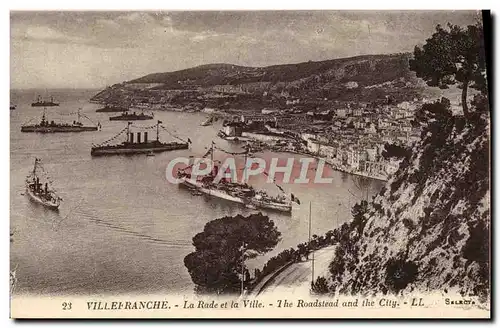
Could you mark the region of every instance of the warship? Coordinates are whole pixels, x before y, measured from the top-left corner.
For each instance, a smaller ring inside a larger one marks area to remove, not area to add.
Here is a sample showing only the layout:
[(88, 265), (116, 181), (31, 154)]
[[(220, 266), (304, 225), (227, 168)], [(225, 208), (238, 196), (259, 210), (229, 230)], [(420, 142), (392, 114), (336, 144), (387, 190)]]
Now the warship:
[(45, 173), (40, 159), (36, 158), (35, 159), (34, 167), (31, 173), (27, 176), (26, 181), (26, 191), (30, 199), (38, 203), (51, 209), (57, 210), (60, 204), (61, 199), (49, 185), (49, 181), (45, 182), (44, 186), (40, 179), (41, 173), (38, 171)]
[(53, 97), (50, 98), (50, 101), (42, 100), (41, 96), (39, 94), (37, 97), (37, 101), (32, 103), (31, 106), (34, 107), (44, 107), (59, 106), (59, 103), (55, 103)]
[(93, 131), (97, 131), (100, 127), (100, 123), (96, 126), (87, 126), (83, 125), (80, 121), (80, 117), (83, 116), (87, 118), (86, 116), (80, 113), (79, 109), (77, 113), (78, 115), (78, 120), (74, 121), (70, 124), (66, 123), (57, 123), (53, 121), (53, 120), (49, 122), (46, 118), (45, 108), (43, 114), (39, 124), (29, 125), (23, 125), (21, 128), (21, 132), (28, 132), (51, 133), (59, 133), (74, 132)]
[[(261, 190), (256, 190), (251, 186), (246, 183), (242, 183), (232, 182), (222, 178), (219, 182), (215, 182), (219, 169), (216, 165), (210, 174), (196, 179), (192, 179), (191, 174), (187, 170), (193, 166), (189, 165), (187, 168), (177, 170), (177, 177), (179, 180), (179, 185), (184, 186), (188, 188), (213, 197), (241, 204), (246, 207), (254, 209), (259, 208), (273, 210), (287, 213), (291, 213), (292, 209), (292, 201), (300, 202), (295, 196), (291, 195), (291, 198), (286, 196), (282, 188), (278, 186), (283, 193), (277, 196), (272, 196)], [(211, 161), (213, 164), (214, 145), (212, 142), (212, 146), (204, 157), (211, 155)], [(248, 150), (244, 153), (245, 155), (245, 163)]]
[(95, 111), (97, 112), (126, 112), (130, 109), (121, 106), (115, 105), (106, 104), (103, 108), (100, 108)]
[[(148, 140), (148, 132), (146, 131), (142, 132), (143, 138), (141, 141), (141, 132), (136, 133), (137, 138), (134, 141), (134, 133), (129, 130), (133, 122), (128, 122), (126, 127), (116, 135), (110, 139), (98, 145), (92, 145), (91, 150), (91, 156), (102, 156), (122, 154), (145, 154), (149, 155), (159, 152), (170, 151), (184, 149), (188, 149), (191, 142), (192, 141), (188, 138), (186, 142), (173, 142), (167, 143), (159, 141), (159, 128), (161, 127), (166, 130), (161, 124), (163, 122), (159, 121), (154, 127), (156, 127), (156, 140)], [(123, 134), (126, 134), (126, 141), (119, 144), (111, 144), (109, 143)], [(146, 130), (153, 127), (145, 128)]]
[(140, 120), (148, 120), (153, 119), (153, 114), (149, 115), (147, 115), (143, 113), (138, 114), (135, 112), (131, 113), (123, 112), (121, 115), (112, 117), (109, 118), (110, 121), (114, 121), (119, 120), (123, 121)]

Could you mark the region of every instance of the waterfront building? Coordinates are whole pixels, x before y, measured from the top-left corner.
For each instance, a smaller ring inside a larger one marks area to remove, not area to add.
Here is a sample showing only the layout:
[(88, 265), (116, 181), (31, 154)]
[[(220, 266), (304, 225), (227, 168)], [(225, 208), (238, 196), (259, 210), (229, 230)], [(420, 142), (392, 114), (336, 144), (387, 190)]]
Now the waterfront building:
[(259, 113), (254, 113), (252, 114), (242, 114), (241, 117), (241, 122), (243, 123), (250, 124), (254, 122), (261, 122), (265, 123), (272, 122), (276, 122), (276, 117), (272, 115), (268, 115)]
[(353, 116), (357, 117), (361, 117), (363, 114), (364, 110), (361, 108), (356, 108), (355, 110), (354, 108), (352, 112)]
[(241, 137), (242, 135), (242, 131), (243, 129), (241, 124), (236, 122), (234, 123), (229, 123), (224, 126), (224, 132), (227, 136), (236, 137)]
[(347, 164), (350, 168), (354, 170), (358, 170), (360, 166), (360, 161), (362, 160), (366, 160), (366, 152), (362, 152), (358, 149), (353, 147), (347, 151)]

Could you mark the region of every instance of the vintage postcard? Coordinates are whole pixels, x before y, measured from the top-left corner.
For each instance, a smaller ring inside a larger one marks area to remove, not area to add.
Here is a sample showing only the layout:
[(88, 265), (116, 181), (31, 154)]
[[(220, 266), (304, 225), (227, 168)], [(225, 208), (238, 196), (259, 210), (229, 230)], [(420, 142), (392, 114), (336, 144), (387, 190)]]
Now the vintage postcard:
[(184, 11), (11, 11), (10, 18), (10, 297), (11, 318), (490, 318), (491, 289), (490, 230), (490, 110), (487, 65), (491, 52), (489, 11)]

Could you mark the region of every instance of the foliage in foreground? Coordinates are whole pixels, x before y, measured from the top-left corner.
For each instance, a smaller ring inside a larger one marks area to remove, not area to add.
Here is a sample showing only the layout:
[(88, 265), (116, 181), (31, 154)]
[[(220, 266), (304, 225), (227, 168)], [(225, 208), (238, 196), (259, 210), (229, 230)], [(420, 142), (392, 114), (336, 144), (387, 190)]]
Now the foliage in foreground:
[(184, 261), (198, 292), (203, 292), (222, 294), (238, 293), (240, 290), (242, 267), (243, 262), (250, 257), (267, 252), (274, 248), (280, 240), (281, 235), (275, 226), (273, 221), (260, 213), (245, 216), (239, 215), (232, 217), (225, 217), (208, 222), (205, 226), (204, 231), (194, 236), (193, 241), (195, 251), (185, 257)]

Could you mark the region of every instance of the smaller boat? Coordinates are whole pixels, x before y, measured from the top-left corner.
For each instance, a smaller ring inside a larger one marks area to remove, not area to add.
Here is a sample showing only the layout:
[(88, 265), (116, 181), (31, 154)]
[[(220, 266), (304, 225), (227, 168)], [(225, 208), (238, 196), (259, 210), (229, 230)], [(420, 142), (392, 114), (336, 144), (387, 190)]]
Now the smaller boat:
[(10, 104), (10, 110), (15, 110), (17, 106), (13, 104)]
[(54, 102), (54, 98), (52, 97), (51, 96), (50, 101), (42, 100), (41, 96), (39, 95), (38, 94), (37, 101), (32, 103), (31, 106), (34, 107), (46, 107), (59, 106), (59, 103)]
[(150, 157), (154, 157), (155, 155), (153, 151), (149, 151), (151, 152), (147, 153), (147, 156)]
[(110, 121), (120, 121), (143, 120), (149, 120), (154, 118), (153, 114), (149, 115), (147, 115), (143, 113), (138, 114), (135, 112), (131, 113), (123, 112), (122, 114), (118, 116), (110, 117)]
[(40, 174), (38, 171), (43, 170), (41, 171), (45, 172), (41, 163), (41, 159), (35, 158), (34, 168), (30, 175), (27, 176), (26, 181), (26, 189), (27, 193), (32, 200), (49, 208), (55, 210), (57, 210), (60, 204), (61, 199), (49, 185), (48, 181), (43, 184), (40, 180)]
[(215, 121), (213, 116), (210, 116), (208, 119), (201, 123), (201, 126), (208, 126), (213, 124), (214, 122)]
[(247, 137), (237, 136), (233, 135), (229, 135), (223, 131), (221, 130), (219, 130), (217, 134), (218, 137), (225, 140), (230, 141), (236, 141), (234, 142), (249, 140)]

